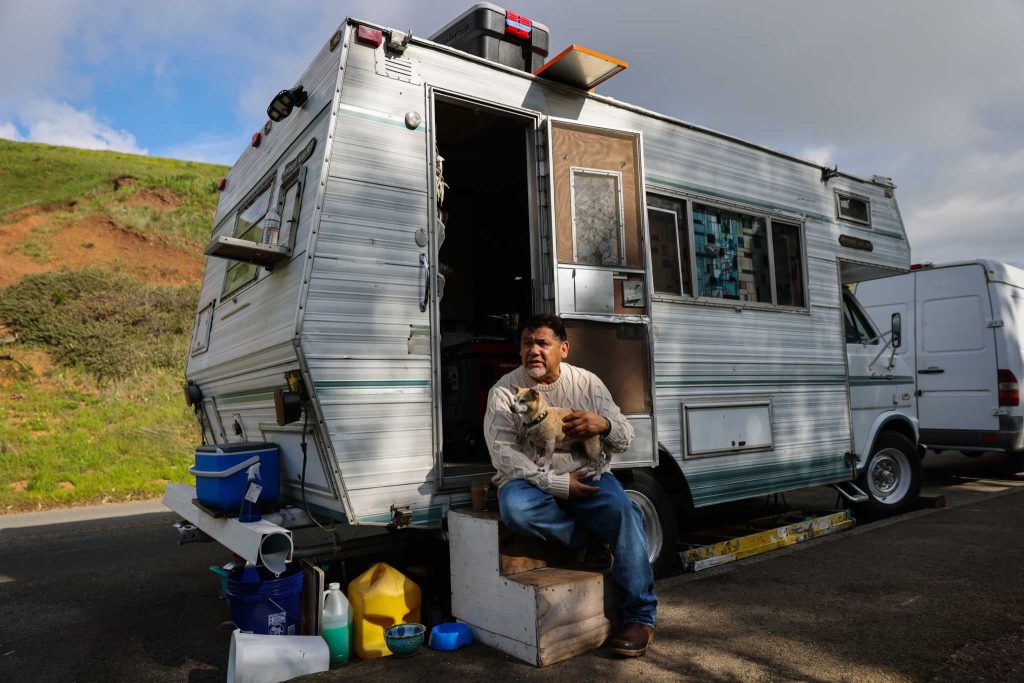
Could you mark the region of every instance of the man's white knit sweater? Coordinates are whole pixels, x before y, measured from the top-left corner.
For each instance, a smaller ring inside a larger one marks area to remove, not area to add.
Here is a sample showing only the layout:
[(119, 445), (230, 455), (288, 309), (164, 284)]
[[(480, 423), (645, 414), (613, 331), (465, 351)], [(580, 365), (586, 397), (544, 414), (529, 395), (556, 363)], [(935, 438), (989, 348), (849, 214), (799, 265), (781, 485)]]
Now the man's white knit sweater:
[[(562, 362), (559, 378), (551, 384), (538, 383), (531, 378), (522, 366), (500, 378), (490, 390), (484, 424), (484, 435), (496, 473), (493, 482), (499, 488), (510, 480), (523, 479), (537, 487), (563, 499), (568, 499), (570, 475), (566, 473), (558, 474), (538, 464), (539, 455), (533, 445), (528, 442), (522, 418), (510, 410), (515, 396), (511, 386), (534, 388), (542, 394), (550, 406), (590, 411), (609, 419), (611, 432), (601, 440), (605, 454), (622, 452), (629, 448), (634, 438), (634, 428), (623, 415), (601, 380), (591, 372)], [(572, 471), (584, 466), (587, 461), (574, 453)], [(607, 465), (602, 472), (611, 468)]]

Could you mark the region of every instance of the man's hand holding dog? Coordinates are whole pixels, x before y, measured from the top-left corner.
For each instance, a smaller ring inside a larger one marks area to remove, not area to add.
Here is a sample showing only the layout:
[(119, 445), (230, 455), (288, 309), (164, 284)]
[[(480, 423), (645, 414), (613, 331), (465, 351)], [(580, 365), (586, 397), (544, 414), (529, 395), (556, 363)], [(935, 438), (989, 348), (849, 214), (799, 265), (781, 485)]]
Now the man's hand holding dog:
[(562, 429), (565, 434), (572, 437), (585, 438), (602, 435), (610, 428), (610, 422), (607, 418), (592, 412), (580, 410), (574, 410), (563, 419), (563, 425)]
[(587, 478), (594, 476), (592, 471), (585, 469), (570, 473), (569, 492), (569, 499), (578, 499), (587, 497), (600, 490), (596, 487), (585, 483), (581, 480)]

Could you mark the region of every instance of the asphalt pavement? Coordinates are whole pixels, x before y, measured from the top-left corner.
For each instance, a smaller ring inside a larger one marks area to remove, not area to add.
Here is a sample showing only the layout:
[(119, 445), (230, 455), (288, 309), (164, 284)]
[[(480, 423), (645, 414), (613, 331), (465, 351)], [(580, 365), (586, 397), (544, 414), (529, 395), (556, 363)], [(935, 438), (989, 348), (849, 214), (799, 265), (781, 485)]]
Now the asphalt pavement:
[[(923, 510), (697, 574), (673, 576), (656, 583), (661, 604), (656, 639), (645, 659), (616, 660), (599, 651), (537, 670), (478, 644), (453, 654), (423, 650), (410, 658), (354, 663), (303, 679), (308, 681), (373, 680), (420, 681), (445, 676), (465, 681), (599, 679), (726, 681), (895, 681), (1024, 680), (1024, 513), (1023, 478), (992, 475), (984, 460), (957, 462), (927, 461), (928, 490), (946, 492), (949, 507)], [(176, 546), (171, 513), (147, 513), (50, 524), (47, 516), (0, 518), (0, 681), (224, 681), (231, 630), (227, 606), (217, 598), (217, 580), (205, 567), (225, 562), (225, 551), (214, 543)]]

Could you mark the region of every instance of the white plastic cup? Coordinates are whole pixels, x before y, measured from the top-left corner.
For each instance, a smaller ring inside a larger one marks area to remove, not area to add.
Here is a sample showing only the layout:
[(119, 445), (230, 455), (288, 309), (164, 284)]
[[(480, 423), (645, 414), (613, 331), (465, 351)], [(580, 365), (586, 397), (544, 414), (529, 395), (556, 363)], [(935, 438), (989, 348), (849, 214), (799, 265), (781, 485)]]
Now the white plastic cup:
[(330, 653), (326, 642), (321, 636), (280, 636), (244, 633), (237, 629), (232, 634), (228, 662), (227, 683), (279, 683), (307, 674), (330, 670)]

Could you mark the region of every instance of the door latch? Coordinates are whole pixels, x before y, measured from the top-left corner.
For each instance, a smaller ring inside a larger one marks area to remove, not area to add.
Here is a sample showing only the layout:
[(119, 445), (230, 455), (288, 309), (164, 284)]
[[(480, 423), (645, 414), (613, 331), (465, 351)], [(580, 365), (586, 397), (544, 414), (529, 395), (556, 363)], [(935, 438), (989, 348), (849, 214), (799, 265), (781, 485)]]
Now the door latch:
[(410, 525), (412, 517), (410, 504), (403, 504), (401, 505), (392, 505), (391, 508), (392, 517), (391, 522), (387, 523), (387, 528), (394, 529), (406, 527)]

